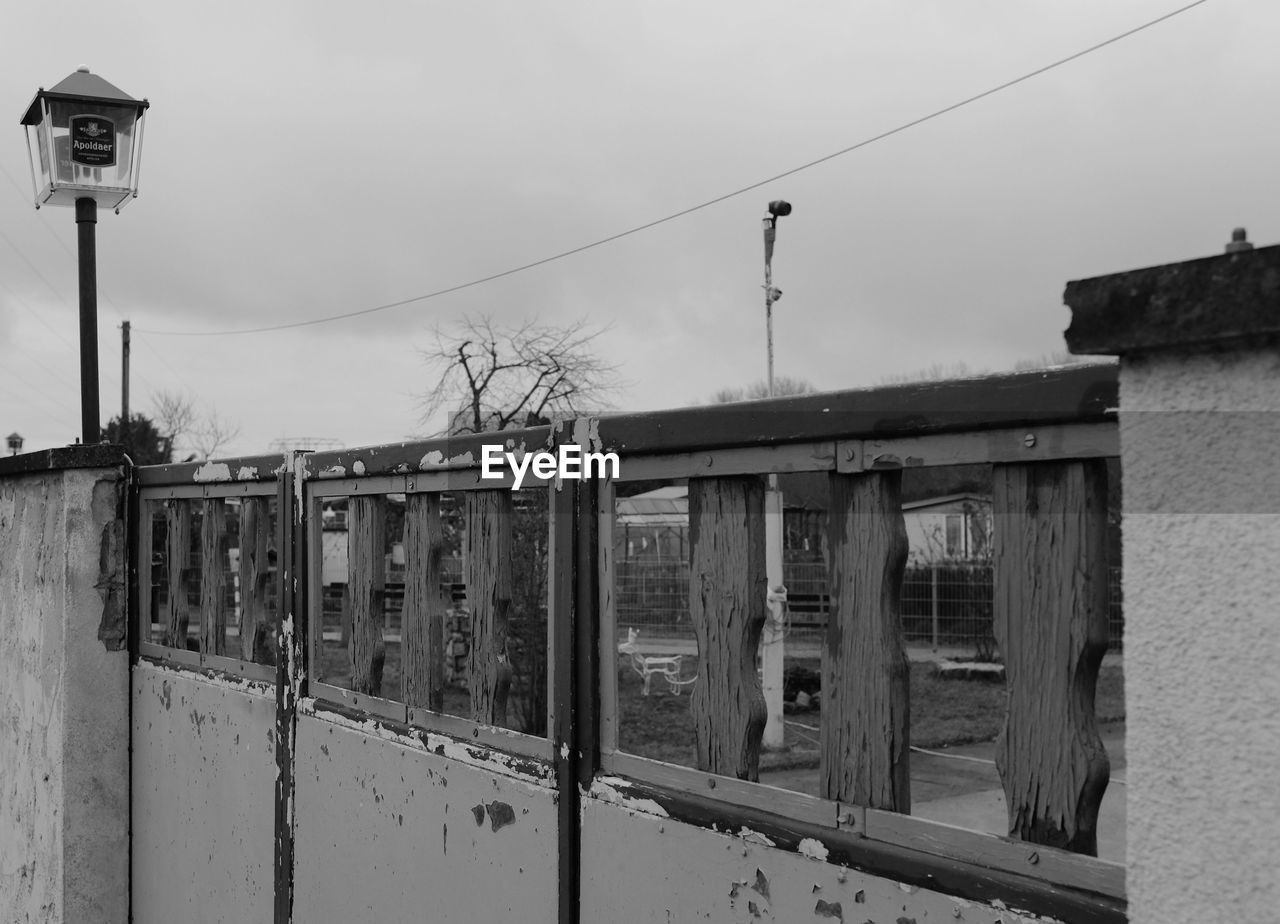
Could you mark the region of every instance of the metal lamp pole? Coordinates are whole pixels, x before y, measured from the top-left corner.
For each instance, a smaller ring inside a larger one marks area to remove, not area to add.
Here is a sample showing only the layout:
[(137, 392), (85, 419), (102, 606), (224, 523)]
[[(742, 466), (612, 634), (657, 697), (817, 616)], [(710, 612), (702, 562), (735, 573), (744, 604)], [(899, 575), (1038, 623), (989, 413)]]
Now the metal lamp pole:
[(97, 444), (101, 439), (99, 396), (97, 318), (96, 249), (97, 201), (91, 197), (82, 197), (75, 200), (75, 219), (77, 224), (79, 281), (80, 359), (82, 418), (82, 443), (86, 445)]
[[(786, 601), (783, 570), (783, 505), (776, 474), (769, 474), (765, 500), (766, 569), (769, 613), (761, 638), (762, 685), (766, 708), (766, 723), (762, 739), (763, 747), (778, 749), (785, 745), (785, 726), (783, 706), (783, 689), (785, 658), (783, 613)], [(769, 216), (763, 220), (765, 259), (765, 291), (767, 354), (767, 379), (768, 397), (774, 397), (774, 371), (772, 317), (772, 306), (782, 293), (773, 286), (771, 264), (776, 234), (776, 219), (790, 214), (792, 207), (787, 201), (775, 200), (768, 204)]]

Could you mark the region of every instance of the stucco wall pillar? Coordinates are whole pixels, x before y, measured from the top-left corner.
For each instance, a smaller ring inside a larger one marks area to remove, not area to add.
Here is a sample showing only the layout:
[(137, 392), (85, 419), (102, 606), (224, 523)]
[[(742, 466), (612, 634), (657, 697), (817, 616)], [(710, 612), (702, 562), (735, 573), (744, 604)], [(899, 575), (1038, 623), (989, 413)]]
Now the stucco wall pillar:
[(1274, 246), (1069, 283), (1065, 299), (1074, 316), (1066, 338), (1073, 353), (1120, 355), (1120, 438), (1122, 462), (1128, 815), (1128, 890), (1133, 923), (1274, 920), (1280, 905), (1280, 537), (1280, 247)]
[(126, 923), (128, 915), (129, 727), (128, 653), (124, 643), (124, 568), (121, 505), (124, 457), (118, 447), (74, 447), (0, 460), (0, 921)]

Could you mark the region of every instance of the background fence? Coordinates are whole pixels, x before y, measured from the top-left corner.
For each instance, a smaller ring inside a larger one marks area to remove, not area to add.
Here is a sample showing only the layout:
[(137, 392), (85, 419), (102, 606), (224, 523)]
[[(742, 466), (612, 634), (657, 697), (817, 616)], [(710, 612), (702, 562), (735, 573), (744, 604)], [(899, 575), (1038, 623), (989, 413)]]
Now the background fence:
[[(912, 645), (982, 649), (993, 644), (993, 571), (990, 562), (940, 562), (907, 567), (902, 592), (902, 615), (905, 640)], [(689, 617), (689, 566), (687, 560), (647, 561), (622, 559), (615, 564), (615, 593), (620, 635), (628, 628), (639, 629), (645, 638), (693, 638), (693, 629)], [(829, 604), (826, 564), (818, 560), (789, 561), (784, 563), (784, 581), (788, 590), (789, 632), (799, 640), (817, 642), (825, 631)], [(1122, 651), (1124, 626), (1121, 593), (1121, 567), (1113, 566), (1109, 571), (1110, 651)]]

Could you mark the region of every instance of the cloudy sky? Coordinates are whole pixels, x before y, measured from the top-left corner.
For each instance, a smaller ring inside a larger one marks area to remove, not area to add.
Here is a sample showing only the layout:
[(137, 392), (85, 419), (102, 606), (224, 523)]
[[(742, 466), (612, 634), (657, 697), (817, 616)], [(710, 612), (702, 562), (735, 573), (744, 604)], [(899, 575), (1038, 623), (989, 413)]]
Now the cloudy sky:
[(418, 3), (61, 3), (57, 10), (20, 0), (6, 5), (0, 42), (0, 90), (12, 116), (8, 142), (0, 145), (0, 433), (20, 432), (31, 450), (70, 443), (79, 434), (75, 230), (71, 209), (34, 209), (20, 117), (33, 95), (83, 65), (150, 104), (139, 199), (98, 223), (102, 421), (120, 412), (120, 321), (134, 324), (132, 408), (147, 413), (158, 390), (180, 391), (242, 427), (231, 451), (261, 453), (277, 438), (312, 436), (363, 446), (428, 432), (415, 397), (430, 384), (420, 356), (433, 324), (473, 315), (602, 325), (599, 352), (621, 366), (620, 409), (652, 409), (705, 401), (715, 390), (764, 377), (761, 216), (769, 199), (790, 199), (795, 212), (780, 223), (775, 257), (777, 370), (828, 390), (860, 386), (939, 363), (993, 371), (1061, 350), (1066, 280), (1217, 253), (1238, 224), (1260, 245), (1280, 239), (1274, 184), (1280, 148), (1274, 125), (1280, 76), (1280, 5), (1259, 0), (1211, 0), (1136, 35), (936, 119), (656, 227), (498, 281), (351, 320), (231, 337), (195, 334), (306, 321), (432, 293), (608, 237), (780, 174), (1001, 84), (1178, 8), (1180, 0), (878, 0), (874, 2)]

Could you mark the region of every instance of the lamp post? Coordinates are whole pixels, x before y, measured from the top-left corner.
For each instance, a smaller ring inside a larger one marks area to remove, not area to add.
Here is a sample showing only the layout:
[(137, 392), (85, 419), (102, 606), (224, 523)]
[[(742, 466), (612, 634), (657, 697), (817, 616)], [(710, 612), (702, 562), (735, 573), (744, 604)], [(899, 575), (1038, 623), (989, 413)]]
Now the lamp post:
[[(768, 615), (761, 639), (761, 661), (762, 685), (766, 708), (766, 723), (762, 738), (763, 747), (777, 749), (785, 745), (785, 726), (783, 706), (785, 654), (784, 645), (784, 615), (786, 599), (783, 570), (783, 501), (776, 474), (769, 474), (765, 502), (766, 573), (768, 590)], [(777, 219), (789, 215), (792, 210), (791, 204), (783, 200), (773, 200), (768, 205), (769, 215), (763, 219), (765, 259), (765, 294), (767, 349), (767, 379), (768, 397), (774, 397), (774, 374), (772, 316), (773, 305), (781, 296), (781, 291), (773, 286), (771, 264), (776, 236)]]
[(100, 442), (97, 337), (96, 260), (96, 222), (99, 203), (119, 212), (137, 194), (144, 116), (149, 102), (134, 99), (83, 66), (49, 90), (39, 89), (20, 121), (26, 131), (36, 209), (44, 205), (74, 207), (78, 232), (82, 443), (88, 444)]
[(7, 447), (11, 455), (17, 455), (21, 450), (24, 442), (24, 438), (16, 432), (7, 435)]
[(768, 396), (772, 398), (774, 394), (772, 311), (773, 304), (781, 297), (782, 292), (773, 286), (771, 264), (776, 234), (777, 218), (789, 215), (792, 210), (791, 204), (783, 200), (773, 200), (768, 205), (769, 216), (763, 219), (763, 225), (765, 256), (765, 280), (767, 343), (767, 378)]

